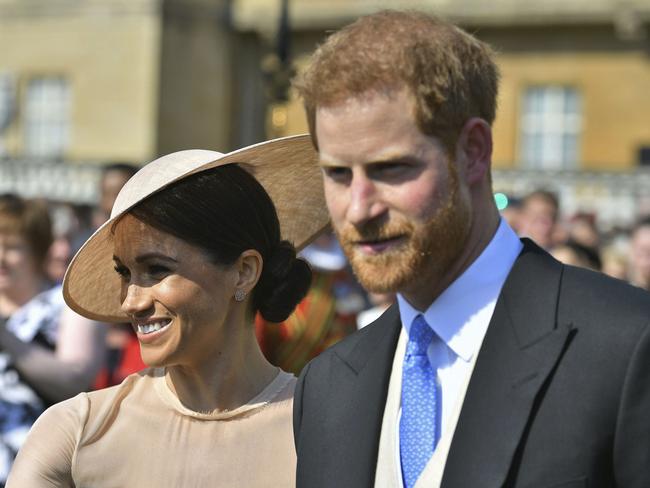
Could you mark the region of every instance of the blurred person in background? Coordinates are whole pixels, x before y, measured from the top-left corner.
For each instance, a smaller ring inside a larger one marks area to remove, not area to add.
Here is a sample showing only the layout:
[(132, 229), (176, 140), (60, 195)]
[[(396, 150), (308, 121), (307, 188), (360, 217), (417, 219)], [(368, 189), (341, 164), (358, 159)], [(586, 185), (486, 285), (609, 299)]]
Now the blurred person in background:
[(47, 277), (52, 283), (61, 283), (70, 260), (73, 254), (71, 243), (67, 235), (59, 235), (54, 238), (52, 244), (49, 249), (45, 265), (45, 269)]
[(566, 238), (559, 237), (557, 231), (556, 234), (555, 244), (549, 249), (550, 254), (563, 263), (597, 271), (602, 271), (602, 262), (600, 248), (600, 234), (596, 225), (596, 220), (595, 215), (582, 212), (578, 212), (568, 220), (564, 229), (566, 232)]
[(630, 242), (630, 255), (629, 264), (630, 266), (629, 275), (631, 283), (646, 290), (650, 290), (650, 215), (644, 217), (637, 222), (632, 230)]
[(522, 210), (522, 204), (521, 200), (515, 197), (508, 197), (508, 203), (506, 207), (500, 211), (501, 216), (505, 219), (509, 226), (518, 234), (520, 233), (520, 222)]
[[(138, 340), (130, 324), (111, 323), (107, 324), (106, 337), (107, 354), (105, 363), (94, 382), (94, 388), (99, 389), (119, 384), (129, 375), (143, 369), (145, 365), (141, 358)], [(140, 169), (132, 164), (124, 162), (112, 162), (106, 164), (102, 167), (99, 185), (99, 201), (92, 218), (94, 229), (98, 228), (109, 219), (114, 202), (125, 183)]]
[(298, 375), (306, 363), (326, 349), (356, 330), (357, 314), (367, 306), (366, 294), (356, 281), (334, 234), (330, 232), (318, 237), (316, 241), (302, 251), (301, 256), (312, 266), (312, 284), (306, 297), (299, 303), (294, 312), (283, 322), (278, 324), (268, 323), (258, 314), (256, 321), (257, 336), (263, 351), (269, 361), (285, 370)]
[(90, 209), (89, 205), (58, 201), (56, 202), (47, 202), (52, 220), (53, 241), (49, 250), (45, 265), (46, 273), (49, 280), (54, 283), (61, 283), (70, 260), (84, 241), (91, 235), (94, 230), (91, 226)]
[(520, 236), (530, 238), (541, 247), (545, 249), (551, 248), (556, 243), (556, 228), (559, 215), (559, 202), (557, 196), (552, 192), (545, 190), (535, 190), (524, 197), (522, 201), (521, 210), (518, 221), (519, 227), (518, 231)]
[(601, 242), (601, 236), (598, 227), (595, 214), (584, 212), (578, 212), (569, 219), (568, 226), (568, 239), (596, 251), (600, 248)]
[(570, 239), (564, 243), (557, 245), (550, 249), (550, 254), (562, 263), (593, 270), (594, 271), (601, 271), (602, 267), (602, 262), (598, 250)]
[(95, 228), (99, 228), (102, 224), (110, 218), (111, 211), (116, 198), (124, 184), (138, 171), (138, 167), (129, 163), (123, 162), (113, 162), (102, 165), (99, 187), (99, 202), (93, 216), (93, 224)]
[(97, 324), (78, 315), (65, 306), (60, 286), (53, 287), (45, 272), (46, 258), (53, 239), (48, 207), (42, 202), (24, 199), (14, 195), (1, 195), (0, 200), (0, 485), (4, 483), (14, 457), (33, 422), (47, 406), (70, 397), (89, 388), (103, 358), (103, 331)]
[(618, 279), (625, 281), (629, 281), (629, 276), (630, 230), (620, 227), (614, 227), (608, 231), (604, 237), (601, 255), (603, 264), (602, 269), (603, 273)]
[(602, 258), (602, 272), (610, 276), (624, 281), (628, 281), (629, 257), (629, 253), (614, 244), (611, 244), (604, 247), (601, 254)]
[(369, 292), (368, 296), (371, 306), (370, 308), (365, 309), (358, 314), (357, 319), (357, 328), (360, 329), (371, 323), (380, 317), (396, 300), (396, 294), (392, 292), (385, 293)]

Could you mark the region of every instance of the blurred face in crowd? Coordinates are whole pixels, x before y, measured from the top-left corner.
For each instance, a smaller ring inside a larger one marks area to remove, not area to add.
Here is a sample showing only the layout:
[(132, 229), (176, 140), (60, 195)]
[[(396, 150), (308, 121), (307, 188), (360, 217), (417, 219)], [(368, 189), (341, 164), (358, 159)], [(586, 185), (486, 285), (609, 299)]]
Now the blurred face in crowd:
[(540, 246), (544, 248), (549, 248), (553, 243), (553, 237), (557, 216), (557, 208), (550, 202), (543, 198), (531, 198), (523, 205), (519, 220), (519, 228), (521, 235), (529, 237), (533, 240)]
[(106, 221), (109, 217), (114, 203), (121, 189), (130, 178), (132, 174), (121, 170), (110, 170), (104, 174), (101, 181), (100, 194), (100, 209)]
[(64, 237), (60, 237), (55, 239), (50, 248), (46, 264), (46, 273), (49, 279), (57, 283), (62, 281), (71, 257), (72, 251), (70, 241)]
[(592, 264), (586, 256), (577, 251), (569, 245), (560, 245), (550, 249), (550, 254), (556, 259), (565, 264), (590, 269), (597, 270), (593, 263)]
[(630, 261), (632, 281), (637, 285), (650, 290), (650, 225), (645, 225), (638, 228), (632, 236), (631, 245), (631, 257)]
[(595, 225), (583, 219), (578, 219), (572, 223), (570, 231), (571, 238), (575, 241), (588, 247), (597, 248), (600, 244), (600, 237), (596, 228)]
[(18, 233), (0, 233), (0, 292), (4, 292), (13, 288), (18, 288), (20, 289), (31, 286), (41, 275), (35, 258), (27, 240)]
[(516, 206), (509, 206), (501, 211), (501, 216), (516, 233), (519, 233), (521, 216), (521, 211), (520, 207)]
[(437, 139), (422, 133), (416, 124), (414, 101), (406, 89), (388, 94), (375, 94), (349, 99), (337, 105), (318, 108), (316, 112), (316, 132), (324, 178), (325, 193), (334, 228), (359, 280), (365, 288), (373, 292), (407, 291), (439, 279), (446, 273), (465, 245), (471, 224), (471, 216), (468, 190), (460, 185), (455, 164)]
[(238, 273), (230, 268), (215, 265), (203, 250), (169, 234), (156, 229), (127, 214), (115, 227), (114, 244), (114, 259), (116, 272), (121, 276), (122, 284), (121, 298), (122, 310), (129, 316), (140, 343), (143, 361), (150, 366), (195, 366), (214, 360), (223, 344), (224, 323), (228, 315)]

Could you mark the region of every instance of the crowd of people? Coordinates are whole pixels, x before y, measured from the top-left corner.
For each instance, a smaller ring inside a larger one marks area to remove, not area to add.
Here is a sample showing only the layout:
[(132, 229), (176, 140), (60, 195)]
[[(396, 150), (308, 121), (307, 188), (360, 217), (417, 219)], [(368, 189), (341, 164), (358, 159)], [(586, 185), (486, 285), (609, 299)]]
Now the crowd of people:
[(572, 215), (563, 214), (561, 210), (561, 202), (556, 194), (546, 189), (537, 189), (519, 199), (512, 199), (509, 206), (504, 209), (503, 216), (520, 236), (529, 237), (563, 263), (599, 271), (615, 278), (626, 281), (646, 290), (650, 290), (650, 216), (636, 216), (635, 223), (628, 228), (617, 227), (603, 232), (598, 225), (598, 214), (585, 211), (578, 212)]

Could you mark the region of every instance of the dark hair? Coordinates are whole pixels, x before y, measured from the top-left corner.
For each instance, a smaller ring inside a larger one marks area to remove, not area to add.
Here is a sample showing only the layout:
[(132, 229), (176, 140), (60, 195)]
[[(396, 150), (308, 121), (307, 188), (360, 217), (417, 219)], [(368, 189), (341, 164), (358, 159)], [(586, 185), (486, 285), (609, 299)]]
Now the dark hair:
[(47, 205), (43, 202), (31, 199), (25, 199), (13, 194), (2, 194), (0, 198), (0, 232), (19, 235), (27, 241), (33, 256), (39, 268), (43, 267), (50, 247), (53, 241), (52, 224)]
[(645, 215), (639, 218), (633, 225), (631, 231), (631, 235), (633, 235), (641, 228), (650, 226), (650, 213), (649, 215)]
[(124, 162), (107, 162), (101, 166), (101, 173), (104, 175), (110, 172), (120, 172), (124, 173), (130, 177), (134, 175), (140, 168), (130, 163)]
[(581, 259), (589, 265), (593, 269), (598, 271), (602, 269), (602, 261), (600, 255), (599, 250), (596, 248), (582, 244), (571, 239), (569, 239), (564, 245), (576, 254)]
[(174, 183), (144, 200), (130, 211), (133, 216), (148, 224), (205, 250), (215, 263), (221, 265), (232, 265), (246, 249), (256, 249), (264, 259), (262, 273), (253, 293), (252, 306), (269, 322), (280, 322), (286, 319), (306, 294), (311, 282), (311, 269), (305, 261), (296, 257), (296, 250), (290, 242), (281, 240), (279, 220), (272, 200), (258, 181), (244, 169), (235, 164), (229, 164), (197, 173)]

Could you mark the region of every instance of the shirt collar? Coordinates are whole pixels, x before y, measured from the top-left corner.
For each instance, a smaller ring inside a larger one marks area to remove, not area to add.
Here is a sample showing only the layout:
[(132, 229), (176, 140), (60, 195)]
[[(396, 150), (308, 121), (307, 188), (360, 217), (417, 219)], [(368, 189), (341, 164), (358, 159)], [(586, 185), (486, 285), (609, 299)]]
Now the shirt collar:
[(495, 235), (479, 256), (423, 313), (411, 306), (401, 294), (397, 295), (401, 320), (408, 334), (413, 321), (418, 314), (422, 314), (429, 325), (456, 355), (468, 362), (479, 348), (493, 311), (494, 306), (507, 276), (523, 246), (515, 233), (502, 218)]

